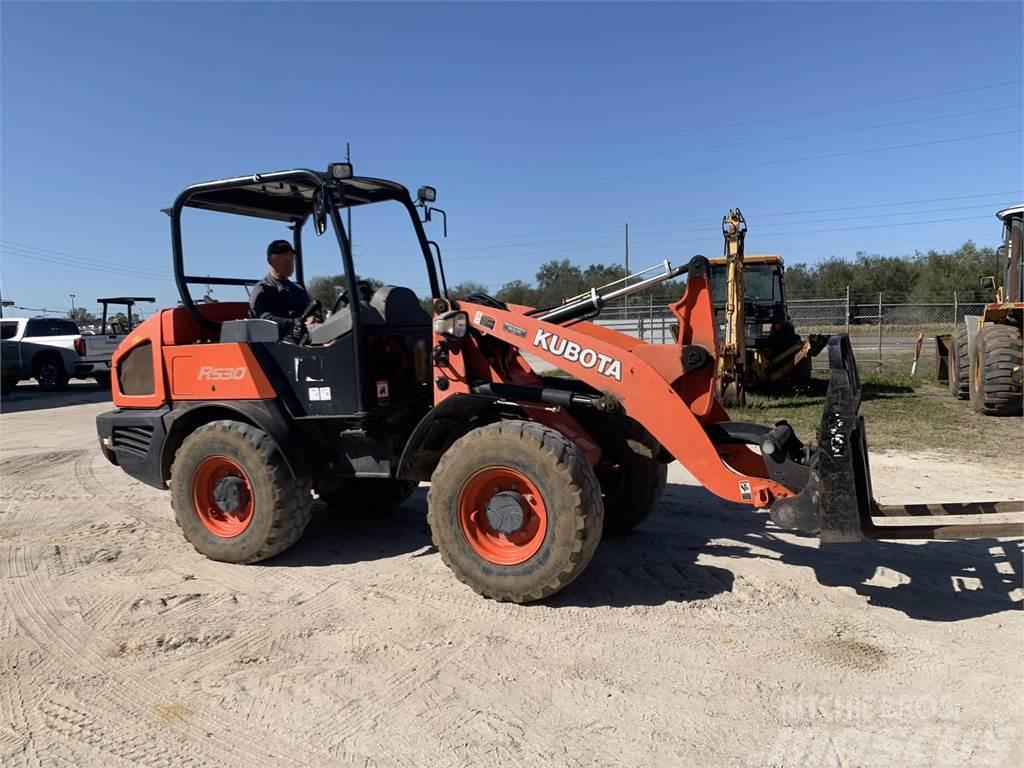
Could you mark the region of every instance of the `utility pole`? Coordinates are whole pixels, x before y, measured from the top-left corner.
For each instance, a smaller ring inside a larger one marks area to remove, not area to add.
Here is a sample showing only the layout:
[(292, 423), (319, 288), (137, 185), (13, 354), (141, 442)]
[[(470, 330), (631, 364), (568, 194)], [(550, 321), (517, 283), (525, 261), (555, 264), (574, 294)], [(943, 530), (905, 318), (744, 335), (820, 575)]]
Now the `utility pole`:
[[(352, 216), (351, 205), (347, 209), (347, 219), (348, 237), (350, 245), (350, 249), (351, 251), (352, 235)], [(346, 141), (346, 163), (351, 164), (350, 144)]]
[(75, 300), (76, 296), (74, 293), (70, 293), (69, 296), (71, 300), (72, 317), (74, 316), (75, 312)]
[[(630, 273), (629, 264), (629, 227), (628, 222), (625, 225), (625, 271), (627, 279)], [(628, 286), (628, 279), (626, 283)]]

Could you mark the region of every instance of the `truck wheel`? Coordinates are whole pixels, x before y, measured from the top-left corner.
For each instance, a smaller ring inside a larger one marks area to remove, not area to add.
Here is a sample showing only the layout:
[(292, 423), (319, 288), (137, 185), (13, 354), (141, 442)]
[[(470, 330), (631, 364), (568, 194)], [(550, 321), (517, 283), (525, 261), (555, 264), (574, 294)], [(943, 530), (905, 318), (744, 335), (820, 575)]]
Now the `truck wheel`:
[(242, 422), (223, 420), (203, 425), (184, 440), (175, 457), (171, 471), (171, 497), (177, 523), (196, 550), (213, 560), (235, 563), (251, 563), (271, 557), (287, 549), (300, 538), (310, 519), (312, 499), (309, 477), (293, 475), (276, 445), (264, 431)]
[(970, 361), (968, 345), (968, 334), (966, 328), (962, 323), (952, 335), (950, 343), (948, 367), (950, 394), (957, 399), (966, 401), (970, 396)]
[(111, 387), (111, 375), (108, 371), (94, 374), (94, 378), (99, 388), (110, 391)]
[(971, 356), (970, 375), (970, 398), (972, 407), (977, 413), (996, 416), (1013, 416), (1022, 414), (1022, 386), (1019, 378), (1023, 355), (1021, 331), (1010, 325), (988, 324), (979, 329)]
[(67, 390), (69, 378), (60, 359), (55, 357), (45, 357), (36, 364), (34, 375), (41, 389), (48, 392), (61, 392)]
[(428, 518), (434, 543), (444, 562), (459, 580), (487, 598), (520, 603), (539, 600), (559, 591), (577, 577), (590, 561), (600, 541), (604, 512), (597, 477), (576, 446), (559, 432), (532, 422), (512, 420), (479, 427), (459, 439), (444, 453), (432, 476), (428, 499)]
[(605, 510), (603, 531), (605, 536), (625, 534), (646, 520), (657, 507), (666, 485), (667, 465), (658, 459), (660, 445), (639, 423), (623, 414), (602, 414), (590, 412), (576, 416), (581, 424), (601, 446), (602, 457), (595, 470), (601, 489)]
[(343, 480), (340, 487), (324, 492), (318, 492), (319, 497), (336, 513), (363, 516), (378, 516), (390, 514), (406, 500), (418, 484), (391, 478), (353, 478)]

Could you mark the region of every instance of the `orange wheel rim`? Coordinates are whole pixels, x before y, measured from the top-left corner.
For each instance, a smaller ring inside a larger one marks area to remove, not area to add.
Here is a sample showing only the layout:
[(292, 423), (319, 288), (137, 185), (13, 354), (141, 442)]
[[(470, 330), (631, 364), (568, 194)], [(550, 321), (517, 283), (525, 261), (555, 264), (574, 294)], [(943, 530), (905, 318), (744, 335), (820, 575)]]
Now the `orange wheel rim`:
[(460, 492), (457, 503), (460, 526), (466, 541), (475, 553), (490, 563), (508, 566), (525, 563), (540, 550), (546, 535), (548, 523), (546, 505), (535, 484), (523, 474), (508, 467), (492, 466), (480, 470), (467, 480)]
[(191, 483), (193, 507), (199, 520), (207, 531), (220, 538), (233, 538), (243, 533), (252, 522), (254, 505), (251, 481), (238, 463), (224, 456), (212, 456), (203, 460), (194, 470)]

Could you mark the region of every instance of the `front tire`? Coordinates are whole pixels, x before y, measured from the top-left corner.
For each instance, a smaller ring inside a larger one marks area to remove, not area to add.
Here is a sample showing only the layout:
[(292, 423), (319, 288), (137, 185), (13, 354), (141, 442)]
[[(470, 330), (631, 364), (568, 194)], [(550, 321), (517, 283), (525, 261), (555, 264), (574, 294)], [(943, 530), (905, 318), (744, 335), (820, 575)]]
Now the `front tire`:
[(597, 477), (576, 446), (559, 432), (532, 422), (512, 420), (479, 427), (459, 439), (445, 452), (432, 475), (428, 501), (428, 518), (434, 543), (444, 562), (458, 579), (483, 596), (496, 600), (523, 603), (542, 599), (561, 590), (585, 569), (600, 542), (604, 512)]
[(293, 475), (276, 445), (264, 431), (245, 423), (222, 419), (202, 426), (185, 439), (175, 457), (171, 472), (171, 498), (176, 520), (186, 538), (198, 552), (214, 560), (233, 563), (253, 563), (279, 554), (294, 544), (301, 536), (310, 520), (312, 501), (310, 478)]
[(979, 329), (971, 355), (970, 376), (970, 397), (972, 408), (978, 413), (995, 416), (1015, 416), (1022, 414), (1022, 388), (1020, 378), (1020, 369), (1024, 360), (1021, 332), (1013, 326), (997, 324), (987, 324)]

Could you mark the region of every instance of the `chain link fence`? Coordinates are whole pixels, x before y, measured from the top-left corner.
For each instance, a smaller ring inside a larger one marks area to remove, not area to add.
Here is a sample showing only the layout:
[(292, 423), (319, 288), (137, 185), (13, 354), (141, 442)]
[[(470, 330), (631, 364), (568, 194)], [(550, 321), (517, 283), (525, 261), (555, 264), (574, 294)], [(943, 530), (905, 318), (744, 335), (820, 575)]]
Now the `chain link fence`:
[[(931, 370), (934, 354), (934, 335), (949, 334), (956, 323), (961, 323), (966, 315), (980, 315), (985, 304), (959, 302), (954, 294), (949, 302), (925, 303), (887, 302), (883, 294), (872, 297), (853, 297), (846, 295), (839, 297), (789, 300), (788, 310), (797, 332), (802, 335), (848, 333), (863, 369), (873, 365), (876, 369), (909, 373), (918, 335), (924, 334), (919, 370)], [(664, 302), (651, 301), (646, 304), (608, 306), (596, 320), (598, 324), (651, 343), (663, 344), (673, 342), (672, 324), (677, 321)], [(828, 365), (823, 354), (813, 360), (815, 369), (826, 369)]]

